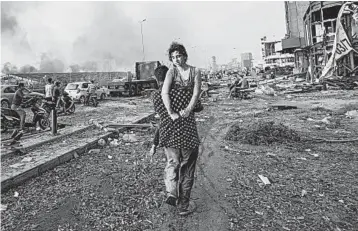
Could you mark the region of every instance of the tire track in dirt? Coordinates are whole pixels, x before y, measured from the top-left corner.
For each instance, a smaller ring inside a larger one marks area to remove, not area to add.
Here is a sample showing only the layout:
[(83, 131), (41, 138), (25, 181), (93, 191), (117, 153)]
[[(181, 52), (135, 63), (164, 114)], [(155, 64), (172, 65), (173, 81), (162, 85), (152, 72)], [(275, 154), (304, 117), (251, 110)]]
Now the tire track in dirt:
[(196, 212), (186, 217), (180, 217), (176, 212), (175, 208), (165, 205), (163, 209), (168, 216), (166, 217), (166, 221), (162, 226), (160, 230), (181, 231), (189, 231), (213, 230), (217, 231), (229, 229), (229, 214), (236, 213), (233, 207), (226, 201), (225, 194), (228, 194), (224, 179), (227, 175), (224, 164), (224, 158), (220, 152), (220, 141), (228, 129), (224, 126), (219, 124), (223, 121), (215, 119), (221, 117), (216, 117), (211, 123), (206, 125), (206, 129), (202, 133), (202, 146), (199, 155), (196, 172), (196, 178), (192, 194), (192, 199), (196, 202), (197, 208)]

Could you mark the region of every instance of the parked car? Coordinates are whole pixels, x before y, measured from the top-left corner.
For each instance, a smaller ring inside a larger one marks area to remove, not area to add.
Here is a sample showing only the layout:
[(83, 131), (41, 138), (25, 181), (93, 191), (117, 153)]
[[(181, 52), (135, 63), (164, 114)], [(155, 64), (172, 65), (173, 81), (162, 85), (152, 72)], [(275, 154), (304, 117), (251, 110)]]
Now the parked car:
[[(17, 89), (18, 89), (18, 85), (2, 85), (1, 88), (1, 107), (6, 108), (10, 108), (12, 103), (13, 98)], [(36, 97), (38, 97), (39, 101), (43, 101), (41, 100), (45, 98), (45, 95), (37, 92), (30, 91), (30, 90), (26, 88), (23, 90), (24, 94), (24, 101), (26, 101), (31, 98)], [(41, 104), (41, 102), (38, 102), (38, 104)]]
[[(90, 83), (91, 82), (74, 82), (72, 83), (68, 83), (64, 90), (65, 91), (69, 94), (69, 95), (74, 101), (78, 101), (83, 104), (85, 100), (85, 98), (87, 94), (87, 90)], [(96, 90), (97, 97), (101, 99), (103, 99), (105, 98), (107, 94), (105, 88), (100, 88)]]

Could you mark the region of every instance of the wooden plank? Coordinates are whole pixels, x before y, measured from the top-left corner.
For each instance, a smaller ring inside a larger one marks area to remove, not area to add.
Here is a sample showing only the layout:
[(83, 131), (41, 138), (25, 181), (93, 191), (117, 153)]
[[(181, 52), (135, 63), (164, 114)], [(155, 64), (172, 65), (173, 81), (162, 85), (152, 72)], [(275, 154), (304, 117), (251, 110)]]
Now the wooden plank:
[(145, 128), (152, 127), (152, 125), (150, 124), (109, 124), (104, 127), (125, 127), (129, 128), (140, 127)]

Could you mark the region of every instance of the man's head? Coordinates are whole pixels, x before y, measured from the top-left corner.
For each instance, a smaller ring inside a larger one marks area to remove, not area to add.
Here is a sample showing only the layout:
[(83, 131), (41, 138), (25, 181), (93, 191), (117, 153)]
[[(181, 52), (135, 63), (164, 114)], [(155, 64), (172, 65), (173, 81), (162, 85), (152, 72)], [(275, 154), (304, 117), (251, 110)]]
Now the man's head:
[(60, 86), (60, 82), (58, 81), (56, 81), (55, 84), (58, 88)]
[(94, 84), (94, 80), (89, 81), (93, 84)]
[(23, 88), (24, 90), (25, 86), (23, 82), (20, 82), (18, 86), (18, 88), (22, 90)]
[(157, 67), (154, 72), (155, 77), (159, 86), (161, 86), (163, 83), (165, 79), (167, 71), (168, 71), (168, 67), (164, 66), (166, 65), (162, 65), (158, 67)]
[(48, 78), (48, 83), (51, 84), (52, 84), (52, 78)]

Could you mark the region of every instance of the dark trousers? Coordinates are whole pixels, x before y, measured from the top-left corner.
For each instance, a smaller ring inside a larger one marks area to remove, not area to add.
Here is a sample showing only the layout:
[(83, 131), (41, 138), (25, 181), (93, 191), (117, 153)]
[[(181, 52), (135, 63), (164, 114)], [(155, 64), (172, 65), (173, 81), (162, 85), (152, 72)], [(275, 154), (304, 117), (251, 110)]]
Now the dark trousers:
[(164, 148), (167, 156), (167, 164), (165, 170), (165, 174), (164, 179), (166, 187), (167, 193), (177, 198), (178, 198), (178, 207), (186, 209), (189, 204), (190, 196), (194, 181), (194, 176), (196, 163), (198, 155), (198, 148), (190, 149), (177, 149), (167, 147), (169, 148)]

